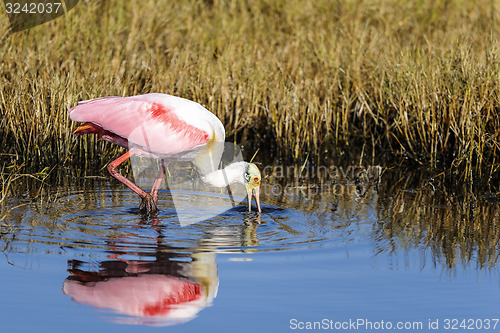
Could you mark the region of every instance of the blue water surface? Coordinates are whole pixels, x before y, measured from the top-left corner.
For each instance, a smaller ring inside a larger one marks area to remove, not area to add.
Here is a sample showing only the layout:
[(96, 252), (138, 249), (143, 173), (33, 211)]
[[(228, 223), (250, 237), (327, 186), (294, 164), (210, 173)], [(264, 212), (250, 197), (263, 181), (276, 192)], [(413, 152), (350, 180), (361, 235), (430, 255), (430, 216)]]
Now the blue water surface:
[[(299, 198), (297, 203), (273, 201), (272, 197), (264, 198), (263, 216), (249, 215), (243, 206), (199, 223), (180, 227), (170, 209), (163, 209), (157, 222), (142, 222), (131, 208), (136, 204), (135, 196), (124, 189), (114, 193), (104, 188), (99, 200), (90, 203), (78, 194), (70, 193), (55, 212), (41, 211), (39, 206), (24, 206), (12, 214), (9, 226), (2, 229), (3, 258), (0, 262), (0, 282), (2, 332), (102, 332), (106, 331), (135, 332), (159, 331), (180, 332), (216, 331), (221, 332), (290, 332), (295, 331), (386, 332), (471, 331), (469, 322), (469, 330), (458, 326), (464, 318), (483, 328), (475, 331), (500, 331), (494, 320), (499, 317), (498, 305), (500, 281), (496, 264), (481, 263), (478, 259), (458, 260), (452, 264), (424, 242), (409, 244), (401, 235), (381, 239), (379, 224), (383, 222), (378, 194), (374, 191), (362, 200), (334, 202), (322, 199), (306, 210), (299, 209), (307, 198)], [(112, 308), (93, 305), (82, 301), (82, 293), (91, 292), (94, 300), (133, 303), (144, 294), (128, 296), (130, 282), (142, 280), (150, 287), (167, 285), (192, 290), (179, 298), (203, 294), (202, 301), (195, 308), (180, 304), (183, 320), (130, 315)], [(457, 320), (456, 329), (451, 329), (452, 319)], [(483, 329), (487, 322), (491, 321), (489, 330)], [(408, 325), (398, 330), (397, 324)]]

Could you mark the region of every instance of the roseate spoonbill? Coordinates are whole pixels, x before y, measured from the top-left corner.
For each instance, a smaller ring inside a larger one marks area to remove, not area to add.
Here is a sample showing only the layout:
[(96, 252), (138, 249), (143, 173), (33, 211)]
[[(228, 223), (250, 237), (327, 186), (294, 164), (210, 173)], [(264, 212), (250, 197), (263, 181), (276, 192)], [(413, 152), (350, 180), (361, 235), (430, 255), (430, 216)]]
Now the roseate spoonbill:
[[(120, 277), (110, 277), (84, 283), (73, 277), (65, 281), (63, 285), (63, 293), (71, 296), (73, 300), (79, 303), (105, 309), (111, 309), (118, 313), (136, 317), (132, 318), (117, 317), (116, 322), (125, 322), (148, 323), (160, 325), (164, 322), (166, 324), (177, 324), (189, 321), (195, 317), (197, 313), (209, 305), (213, 299), (201, 284), (182, 278), (158, 274), (140, 274), (136, 276), (128, 274)], [(89, 276), (96, 278), (90, 272)]]
[[(112, 245), (108, 250), (111, 254), (108, 260), (92, 263), (73, 260), (68, 262), (70, 275), (65, 280), (63, 286), (63, 293), (69, 296), (78, 303), (95, 307), (99, 309), (109, 309), (121, 316), (109, 317), (113, 322), (125, 324), (136, 324), (162, 326), (180, 324), (194, 319), (200, 311), (212, 305), (219, 289), (219, 279), (215, 253), (196, 249), (186, 257), (185, 252), (180, 256), (194, 260), (181, 262), (177, 260), (179, 254), (171, 251), (171, 247), (163, 243), (161, 238), (150, 238), (158, 242), (155, 248), (142, 253), (148, 260), (139, 260), (125, 257), (136, 257), (137, 252), (126, 247), (132, 244), (125, 240), (116, 251)], [(172, 252), (158, 252), (165, 249)]]
[[(221, 170), (215, 170), (221, 156), (217, 157), (208, 169), (207, 164), (201, 162), (206, 154), (207, 149), (203, 149), (215, 143), (223, 143), (225, 139), (225, 130), (220, 120), (212, 113), (196, 102), (166, 94), (153, 93), (128, 97), (106, 97), (83, 101), (69, 110), (71, 120), (85, 123), (74, 129), (73, 134), (97, 134), (103, 139), (128, 149), (127, 152), (108, 164), (108, 169), (111, 175), (137, 193), (143, 199), (138, 211), (149, 217), (158, 215), (157, 196), (165, 171), (164, 161), (186, 158), (192, 160), (200, 171), (202, 181), (211, 186), (224, 187), (236, 182), (245, 185), (248, 196), (248, 206), (250, 212), (253, 193), (259, 213), (261, 212), (259, 195), (260, 191), (261, 173), (254, 163), (240, 162), (233, 163)], [(149, 194), (118, 172), (117, 167), (135, 154), (160, 159), (163, 165), (152, 186)]]

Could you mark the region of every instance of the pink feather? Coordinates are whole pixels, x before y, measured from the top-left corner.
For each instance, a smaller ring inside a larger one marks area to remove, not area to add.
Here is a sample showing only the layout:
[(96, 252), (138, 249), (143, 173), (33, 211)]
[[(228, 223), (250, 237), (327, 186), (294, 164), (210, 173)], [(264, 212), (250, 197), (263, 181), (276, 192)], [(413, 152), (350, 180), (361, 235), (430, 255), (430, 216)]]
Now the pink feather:
[(121, 145), (143, 155), (161, 158), (166, 158), (189, 152), (211, 141), (224, 142), (224, 127), (218, 118), (199, 104), (195, 102), (173, 96), (162, 94), (148, 94), (129, 97), (107, 97), (84, 101), (77, 106), (69, 110), (72, 121), (86, 122), (86, 129), (81, 131), (77, 129), (74, 133), (97, 133), (105, 140)]

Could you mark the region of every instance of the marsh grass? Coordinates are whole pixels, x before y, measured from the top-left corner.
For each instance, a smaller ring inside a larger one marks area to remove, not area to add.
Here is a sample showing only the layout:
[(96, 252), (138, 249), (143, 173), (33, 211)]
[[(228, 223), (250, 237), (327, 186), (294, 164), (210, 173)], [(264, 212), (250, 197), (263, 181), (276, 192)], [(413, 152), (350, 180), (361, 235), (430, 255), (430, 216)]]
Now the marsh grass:
[(404, 1), (398, 0), (301, 1), (297, 0), (216, 1), (105, 1), (82, 2), (66, 15), (52, 22), (15, 34), (10, 34), (6, 15), (0, 16), (0, 144), (2, 156), (39, 169), (56, 164), (78, 164), (99, 169), (114, 156), (117, 148), (91, 137), (74, 138), (70, 133), (75, 126), (69, 119), (67, 110), (81, 100), (112, 95), (124, 96), (153, 92), (169, 93), (197, 101), (216, 114), (225, 125), (228, 139), (253, 148), (248, 157), (261, 146), (259, 161), (271, 147), (273, 155), (302, 161), (308, 153), (318, 161), (337, 152), (361, 149), (365, 154), (376, 155), (382, 152), (434, 168), (449, 168), (460, 171), (463, 179), (470, 179), (473, 173), (482, 170), (494, 173), (500, 165), (497, 156), (500, 142), (499, 95), (499, 1), (438, 0)]
[[(0, 203), (4, 202), (7, 198), (14, 197), (20, 197), (27, 196), (33, 198), (38, 197), (40, 192), (42, 189), (46, 179), (49, 177), (51, 170), (47, 167), (38, 172), (24, 172), (25, 166), (23, 165), (7, 165), (5, 164), (1, 166), (0, 173)], [(37, 190), (33, 193), (29, 194), (25, 189), (29, 188), (33, 190), (34, 186), (20, 186), (21, 184), (26, 185), (26, 180), (37, 183)]]
[(393, 171), (385, 175), (385, 180), (378, 189), (379, 195), (377, 207), (377, 224), (374, 228), (375, 237), (378, 241), (378, 251), (396, 253), (402, 249), (413, 248), (422, 249), (422, 257), (426, 251), (430, 250), (435, 261), (427, 264), (435, 265), (440, 262), (452, 271), (458, 266), (474, 266), (481, 269), (496, 269), (500, 255), (498, 244), (498, 238), (500, 234), (499, 220), (498, 190), (485, 183), (481, 191), (471, 190), (470, 185), (444, 186), (439, 182), (452, 182), (456, 184), (456, 179), (434, 179), (423, 173), (401, 173), (401, 171)]
[[(369, 235), (373, 249), (373, 256), (390, 255), (392, 264), (436, 268), (453, 275), (460, 266), (480, 270), (496, 270), (499, 262), (500, 252), (498, 241), (500, 234), (500, 198), (497, 178), (474, 186), (467, 182), (460, 182), (460, 174), (436, 174), (426, 168), (416, 169), (412, 167), (409, 171), (402, 168), (384, 169), (380, 174), (380, 178), (369, 176), (377, 173), (348, 172), (344, 175), (334, 172), (324, 173), (300, 179), (292, 173), (288, 175), (276, 171), (269, 179), (271, 184), (265, 184), (261, 190), (265, 197), (266, 205), (292, 208), (297, 206), (303, 211), (318, 217), (318, 222), (325, 230), (336, 229), (341, 235), (340, 239), (351, 239), (357, 242), (365, 230)], [(416, 250), (421, 254), (417, 257), (407, 256), (406, 251)], [(358, 235), (352, 238), (353, 229)], [(421, 262), (408, 262), (417, 259)]]
[[(484, 272), (497, 270), (500, 254), (498, 243), (500, 235), (500, 195), (471, 192), (466, 183), (454, 188), (452, 193), (438, 183), (452, 180), (434, 179), (424, 172), (408, 172), (398, 169), (384, 171), (381, 179), (332, 179), (323, 175), (306, 179), (297, 186), (297, 177), (284, 177), (273, 181), (273, 184), (281, 184), (283, 188), (290, 184), (289, 190), (278, 194), (269, 189), (270, 184), (265, 184), (262, 190), (267, 205), (301, 210), (312, 222), (311, 228), (320, 228), (326, 233), (334, 231), (339, 236), (335, 242), (358, 242), (359, 238), (370, 237), (373, 257), (388, 255), (395, 267), (402, 265), (431, 268), (451, 276), (462, 267)], [(65, 174), (56, 179), (57, 186), (40, 186), (41, 181), (31, 178), (23, 178), (23, 185), (17, 190), (31, 193), (25, 197), (30, 199), (37, 195), (36, 200), (18, 200), (0, 207), (0, 242), (4, 243), (4, 254), (26, 251), (22, 230), (30, 229), (33, 235), (52, 230), (58, 231), (48, 239), (44, 237), (30, 237), (30, 243), (48, 243), (57, 250), (61, 247), (72, 246), (83, 248), (105, 248), (99, 243), (79, 242), (73, 243), (67, 233), (75, 233), (82, 237), (88, 236), (109, 238), (124, 236), (120, 228), (96, 228), (97, 220), (90, 218), (75, 224), (69, 219), (59, 219), (77, 210), (92, 211), (111, 202), (111, 206), (120, 205), (131, 193), (115, 187), (109, 187), (108, 178), (104, 179), (77, 177), (77, 174)], [(257, 224), (245, 225), (245, 244), (252, 246), (258, 245)], [(306, 186), (333, 181), (346, 190), (331, 192), (326, 188)], [(357, 184), (362, 184), (367, 190), (361, 193), (354, 190)], [(406, 251), (420, 251), (420, 256), (407, 256)], [(293, 230), (295, 226), (284, 223), (282, 227)], [(416, 264), (409, 260), (420, 260)], [(484, 186), (489, 191), (495, 190)]]

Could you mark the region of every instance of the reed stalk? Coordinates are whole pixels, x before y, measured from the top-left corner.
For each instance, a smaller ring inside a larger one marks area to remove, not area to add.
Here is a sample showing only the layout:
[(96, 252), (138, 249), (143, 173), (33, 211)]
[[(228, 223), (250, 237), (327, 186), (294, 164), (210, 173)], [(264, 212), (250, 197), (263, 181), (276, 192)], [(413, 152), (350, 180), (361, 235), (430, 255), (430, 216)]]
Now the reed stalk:
[(295, 0), (215, 1), (140, 1), (107, 0), (81, 2), (70, 12), (56, 20), (20, 33), (10, 33), (6, 14), (0, 16), (0, 151), (2, 159), (42, 168), (56, 164), (86, 164), (100, 168), (117, 153), (109, 144), (90, 137), (73, 138), (71, 132), (75, 125), (69, 119), (67, 110), (82, 100), (111, 95), (124, 96), (154, 92), (173, 94), (199, 102), (217, 115), (225, 125), (228, 139), (254, 147), (264, 155), (271, 144), (275, 156), (297, 160), (310, 156), (328, 157), (336, 151), (349, 151), (361, 146), (372, 147), (373, 154), (384, 152), (434, 168), (453, 168), (461, 171), (467, 180), (473, 172), (486, 168), (491, 172), (498, 167), (497, 153), (500, 146), (500, 96), (498, 92), (499, 64), (499, 1), (427, 0), (415, 1), (391, 0), (303, 1)]

